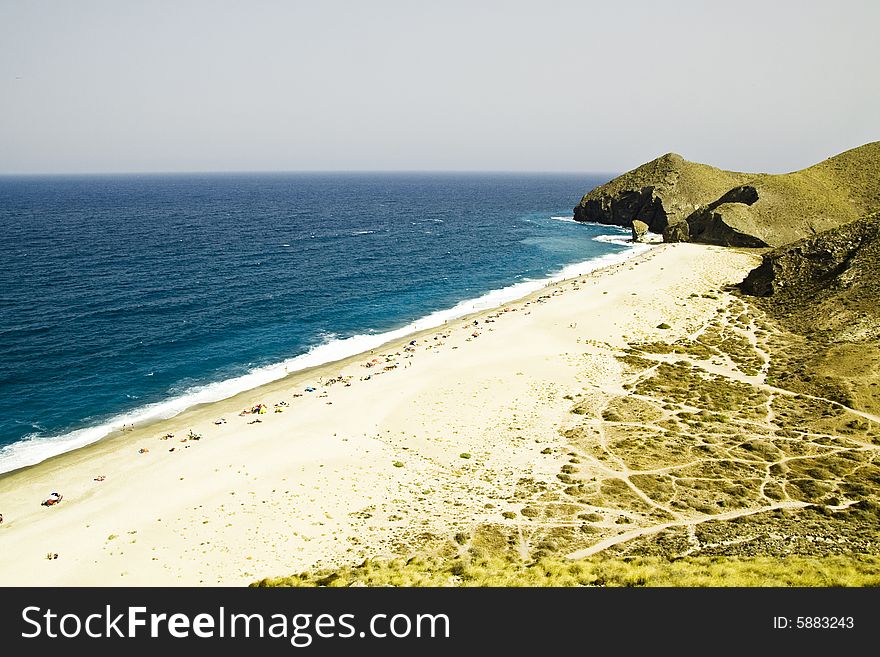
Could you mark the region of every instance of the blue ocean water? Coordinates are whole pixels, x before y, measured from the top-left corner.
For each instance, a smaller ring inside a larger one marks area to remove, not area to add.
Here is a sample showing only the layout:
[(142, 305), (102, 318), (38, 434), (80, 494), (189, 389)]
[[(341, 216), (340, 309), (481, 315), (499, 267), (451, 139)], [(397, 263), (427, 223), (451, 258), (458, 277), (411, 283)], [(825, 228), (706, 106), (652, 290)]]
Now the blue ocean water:
[(221, 398), (282, 375), (281, 363), (291, 369), (342, 357), (386, 340), (388, 331), (404, 332), (458, 314), (523, 294), (569, 265), (628, 251), (619, 229), (565, 221), (583, 193), (612, 176), (488, 174), (215, 174), (0, 178), (0, 471), (9, 470), (94, 440), (125, 421), (171, 415), (196, 402)]

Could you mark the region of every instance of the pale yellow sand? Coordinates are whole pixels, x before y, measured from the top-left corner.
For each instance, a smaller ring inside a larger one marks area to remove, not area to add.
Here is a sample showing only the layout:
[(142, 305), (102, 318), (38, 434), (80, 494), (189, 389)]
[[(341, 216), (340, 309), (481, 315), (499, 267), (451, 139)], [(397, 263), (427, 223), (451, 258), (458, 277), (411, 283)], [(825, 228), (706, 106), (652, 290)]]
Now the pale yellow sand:
[[(0, 585), (242, 585), (266, 576), (284, 575), (321, 563), (353, 562), (414, 546), (422, 535), (448, 536), (485, 520), (498, 521), (517, 480), (535, 474), (548, 478), (559, 471), (563, 456), (542, 454), (542, 449), (560, 447), (571, 404), (564, 396), (581, 393), (593, 383), (613, 383), (619, 375), (618, 362), (596, 343), (624, 344), (624, 340), (694, 331), (716, 310), (713, 303), (689, 296), (741, 280), (756, 263), (756, 256), (721, 248), (679, 244), (661, 246), (628, 262), (551, 286), (511, 305), (491, 323), (483, 323), (492, 310), (419, 335), (412, 358), (402, 349), (409, 339), (348, 360), (318, 368), (133, 431), (0, 478)], [(376, 356), (400, 351), (399, 368), (376, 375), (384, 366), (367, 369), (361, 365)], [(271, 405), (269, 414), (238, 416), (241, 409), (260, 402)], [(65, 495), (62, 504), (48, 509), (39, 504), (54, 489)], [(350, 374), (351, 385), (319, 386), (318, 380)], [(290, 404), (283, 413), (271, 413), (271, 406), (283, 400)], [(190, 429), (203, 436), (199, 441), (180, 442)], [(309, 384), (319, 389), (294, 399)], [(666, 332), (655, 327), (663, 321), (673, 326)]]

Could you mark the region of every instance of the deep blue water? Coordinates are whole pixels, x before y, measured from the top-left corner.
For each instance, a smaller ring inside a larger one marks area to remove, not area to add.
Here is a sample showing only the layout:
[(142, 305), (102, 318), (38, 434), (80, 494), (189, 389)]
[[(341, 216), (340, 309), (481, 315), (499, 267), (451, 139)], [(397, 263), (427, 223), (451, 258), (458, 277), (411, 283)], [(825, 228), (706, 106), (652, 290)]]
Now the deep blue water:
[(426, 315), (528, 279), (543, 279), (569, 264), (628, 249), (623, 245), (593, 240), (596, 235), (616, 234), (618, 229), (576, 224), (551, 217), (567, 217), (583, 193), (612, 176), (487, 174), (232, 174), (228, 175), (35, 177), (0, 177), (0, 471), (34, 458), (8, 447), (35, 438), (46, 453), (45, 439), (69, 435), (214, 383), (213, 396), (223, 396), (221, 382), (304, 353), (322, 343), (332, 344), (321, 353), (334, 355), (335, 340), (396, 330)]

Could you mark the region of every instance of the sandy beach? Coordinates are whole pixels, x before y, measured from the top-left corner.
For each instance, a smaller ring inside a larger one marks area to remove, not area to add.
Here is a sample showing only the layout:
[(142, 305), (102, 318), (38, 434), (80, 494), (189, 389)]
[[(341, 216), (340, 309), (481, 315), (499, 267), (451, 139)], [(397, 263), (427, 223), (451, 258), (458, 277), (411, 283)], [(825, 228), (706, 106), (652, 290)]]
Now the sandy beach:
[[(690, 244), (663, 244), (624, 263), (551, 285), (517, 302), (461, 319), (358, 356), (302, 372), (226, 400), (191, 409), (174, 418), (135, 429), (0, 478), (0, 585), (244, 585), (260, 578), (296, 572), (312, 566), (358, 562), (368, 557), (405, 553), (420, 542), (450, 536), (484, 521), (518, 523), (504, 515), (517, 482), (524, 477), (552, 477), (564, 462), (562, 433), (570, 419), (571, 397), (620, 385), (621, 366), (612, 353), (632, 340), (669, 339), (693, 333), (715, 316), (719, 300), (697, 296), (741, 280), (759, 259), (754, 253)], [(40, 505), (53, 490), (63, 494), (63, 502), (49, 508)], [(239, 414), (263, 403), (268, 412)]]

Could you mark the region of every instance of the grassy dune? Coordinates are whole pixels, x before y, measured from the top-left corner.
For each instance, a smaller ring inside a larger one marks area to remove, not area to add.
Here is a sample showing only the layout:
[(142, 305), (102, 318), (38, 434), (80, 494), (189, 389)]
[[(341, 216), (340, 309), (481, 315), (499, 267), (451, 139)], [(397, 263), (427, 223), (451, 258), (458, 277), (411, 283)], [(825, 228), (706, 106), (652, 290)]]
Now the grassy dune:
[(599, 558), (572, 560), (555, 557), (546, 557), (530, 562), (506, 558), (420, 558), (367, 561), (358, 566), (262, 580), (252, 585), (260, 587), (435, 586), (466, 586), (483, 587), (506, 586), (532, 586), (707, 587), (751, 587), (760, 586), (835, 587), (880, 585), (880, 557), (873, 555), (791, 557), (784, 560), (766, 557), (692, 557), (670, 560), (660, 557), (640, 557), (629, 559), (607, 559)]

